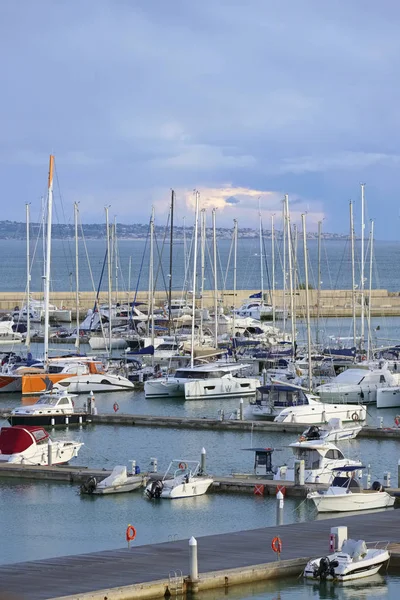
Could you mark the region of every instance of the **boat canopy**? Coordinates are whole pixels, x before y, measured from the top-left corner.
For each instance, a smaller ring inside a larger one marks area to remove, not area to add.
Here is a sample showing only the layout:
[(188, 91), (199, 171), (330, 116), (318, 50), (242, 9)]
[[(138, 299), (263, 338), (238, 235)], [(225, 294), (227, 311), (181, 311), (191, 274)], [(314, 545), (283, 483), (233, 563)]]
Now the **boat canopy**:
[(339, 472), (348, 472), (361, 470), (366, 468), (365, 466), (361, 465), (347, 465), (349, 466), (336, 467), (331, 469), (332, 471)]
[(6, 455), (10, 455), (23, 452), (29, 448), (34, 443), (41, 443), (49, 439), (49, 435), (44, 428), (32, 426), (15, 426), (11, 427), (3, 427), (0, 431), (0, 453)]

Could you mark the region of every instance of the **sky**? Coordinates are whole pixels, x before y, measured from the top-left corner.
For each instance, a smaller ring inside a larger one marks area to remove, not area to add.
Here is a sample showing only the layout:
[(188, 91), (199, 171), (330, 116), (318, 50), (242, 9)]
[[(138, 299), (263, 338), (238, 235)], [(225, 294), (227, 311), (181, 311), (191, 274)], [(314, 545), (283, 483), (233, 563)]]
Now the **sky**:
[(0, 4), (0, 50), (2, 58), (0, 105), (0, 179), (1, 219), (24, 220), (26, 201), (31, 203), (32, 219), (40, 214), (40, 198), (46, 191), (49, 153), (56, 155), (55, 194), (59, 221), (73, 221), (73, 202), (79, 202), (83, 222), (104, 222), (104, 205), (122, 223), (148, 222), (152, 204), (157, 224), (162, 225), (168, 217), (171, 187), (176, 191), (175, 223), (194, 223), (194, 189), (200, 190), (200, 202), (211, 225), (211, 208), (217, 208), (217, 225), (230, 228), (236, 218), (240, 227), (258, 227), (259, 207), (266, 230), (274, 214), (278, 228), (284, 195), (288, 193), (292, 222), (300, 223), (301, 213), (307, 213), (307, 229), (315, 231), (321, 219), (323, 231), (346, 233), (349, 228), (349, 200), (353, 200), (357, 231), (360, 227), (360, 182), (365, 183), (366, 221), (374, 218), (376, 239), (399, 240), (400, 217), (400, 134), (400, 38), (398, 31), (400, 4), (395, 0), (338, 0), (329, 3), (318, 0), (275, 2), (268, 0), (169, 0), (4, 0)]

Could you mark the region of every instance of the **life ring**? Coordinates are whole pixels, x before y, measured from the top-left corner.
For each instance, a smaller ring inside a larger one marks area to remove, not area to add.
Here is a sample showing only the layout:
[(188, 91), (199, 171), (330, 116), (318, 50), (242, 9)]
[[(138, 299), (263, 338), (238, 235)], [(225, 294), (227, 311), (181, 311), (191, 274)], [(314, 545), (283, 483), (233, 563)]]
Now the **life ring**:
[(359, 415), (357, 414), (359, 413), (354, 412), (351, 416), (352, 420), (355, 421), (359, 421), (360, 419)]
[(136, 536), (136, 532), (135, 528), (131, 525), (128, 525), (127, 529), (126, 530), (126, 541), (129, 542), (134, 540)]
[(182, 470), (186, 470), (187, 468), (187, 464), (184, 462), (180, 462), (178, 466), (180, 470), (181, 469)]
[(113, 405), (113, 409), (115, 413), (118, 412), (119, 408), (119, 406), (117, 402), (116, 401)]
[(276, 538), (273, 538), (271, 545), (272, 550), (276, 553), (278, 553), (280, 554), (282, 550), (282, 542), (280, 538), (278, 537), (274, 537)]
[(399, 427), (400, 425), (400, 415), (396, 415), (395, 419), (394, 420), (396, 426)]

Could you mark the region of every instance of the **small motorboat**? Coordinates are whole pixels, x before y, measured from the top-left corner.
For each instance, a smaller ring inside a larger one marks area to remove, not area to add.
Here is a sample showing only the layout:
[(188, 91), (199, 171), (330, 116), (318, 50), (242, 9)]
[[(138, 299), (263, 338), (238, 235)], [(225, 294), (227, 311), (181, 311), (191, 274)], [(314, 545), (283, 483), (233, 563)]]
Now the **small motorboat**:
[(50, 391), (41, 395), (39, 399), (35, 404), (27, 406), (19, 406), (12, 410), (8, 419), (11, 425), (31, 425), (48, 426), (59, 425), (82, 424), (86, 422), (91, 411), (75, 409), (74, 400), (74, 395), (68, 393), (64, 391), (58, 392)]
[(98, 481), (96, 477), (92, 477), (82, 484), (80, 488), (80, 494), (97, 495), (102, 495), (118, 493), (130, 492), (142, 487), (145, 483), (145, 477), (140, 474), (140, 469), (135, 466), (135, 473), (128, 475), (126, 466), (116, 465), (109, 476), (102, 480)]
[(305, 430), (300, 437), (300, 441), (320, 440), (327, 442), (334, 442), (343, 440), (354, 439), (362, 429), (362, 425), (357, 422), (352, 422), (344, 427), (340, 418), (331, 418), (326, 425), (319, 426), (317, 425), (312, 425)]
[(316, 507), (318, 512), (345, 512), (376, 509), (394, 506), (395, 498), (386, 492), (379, 482), (373, 482), (371, 490), (363, 490), (361, 485), (356, 476), (356, 473), (364, 468), (362, 465), (353, 465), (331, 469), (335, 475), (331, 485), (326, 491), (316, 491), (308, 493), (307, 498), (313, 501)]
[(193, 461), (173, 460), (170, 464), (163, 478), (149, 482), (145, 490), (145, 494), (149, 499), (166, 498), (174, 499), (177, 498), (183, 498), (204, 495), (213, 482), (213, 478), (201, 472), (199, 461)]
[(368, 548), (365, 541), (348, 539), (343, 544), (341, 550), (332, 554), (326, 556), (311, 560), (307, 564), (304, 571), (304, 577), (311, 579), (319, 579), (320, 581), (331, 580), (342, 582), (375, 575), (380, 569), (389, 559), (390, 555), (387, 549), (373, 548)]
[(51, 459), (50, 464), (63, 464), (68, 462), (77, 455), (84, 443), (73, 441), (52, 441), (49, 435), (43, 427), (27, 426), (14, 426), (10, 427), (2, 427), (0, 431), (0, 462), (31, 465), (49, 465), (49, 453)]

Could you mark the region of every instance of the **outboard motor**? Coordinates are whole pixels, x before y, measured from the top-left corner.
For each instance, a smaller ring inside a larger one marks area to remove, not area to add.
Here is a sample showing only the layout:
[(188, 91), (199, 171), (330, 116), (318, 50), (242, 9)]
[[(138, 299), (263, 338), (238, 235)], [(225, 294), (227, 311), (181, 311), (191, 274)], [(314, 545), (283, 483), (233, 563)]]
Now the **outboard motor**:
[(151, 485), (150, 489), (146, 490), (148, 497), (152, 499), (160, 499), (163, 488), (163, 484), (161, 480), (155, 480)]
[(314, 425), (313, 425), (309, 427), (309, 428), (305, 433), (305, 438), (306, 436), (307, 440), (316, 440), (320, 439), (320, 430), (318, 426)]
[(95, 477), (91, 477), (85, 482), (80, 486), (80, 490), (81, 494), (87, 494), (91, 495), (95, 491), (97, 486), (97, 482)]
[(372, 490), (376, 491), (381, 492), (385, 491), (383, 485), (378, 481), (374, 481), (371, 487)]
[(329, 575), (333, 578), (335, 578), (335, 568), (339, 565), (338, 560), (330, 561), (328, 557), (322, 557), (320, 560), (319, 567), (315, 567), (313, 575), (314, 578), (318, 578), (322, 581), (326, 580)]

